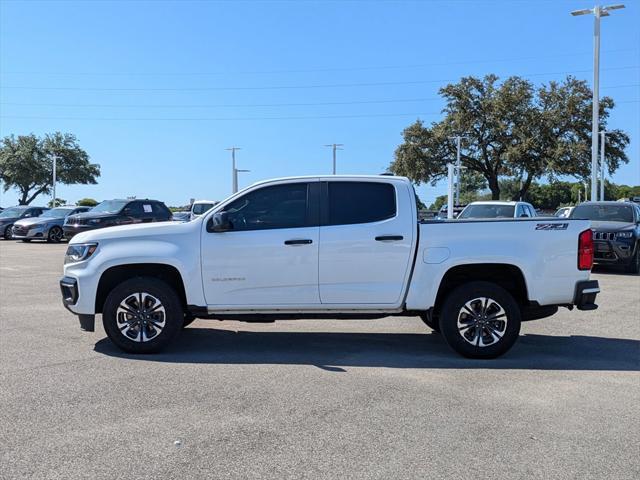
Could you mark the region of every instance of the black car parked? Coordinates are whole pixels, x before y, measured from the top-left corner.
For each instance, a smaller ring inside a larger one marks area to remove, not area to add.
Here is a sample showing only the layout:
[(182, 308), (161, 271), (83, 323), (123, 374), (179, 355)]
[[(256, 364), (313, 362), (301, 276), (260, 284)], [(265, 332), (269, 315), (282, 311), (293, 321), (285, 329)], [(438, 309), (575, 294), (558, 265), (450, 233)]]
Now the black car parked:
[(9, 207), (0, 213), (0, 235), (6, 239), (11, 239), (13, 235), (13, 224), (18, 220), (28, 218), (38, 217), (50, 208), (42, 207), (26, 206), (22, 205), (22, 206)]
[(592, 225), (594, 244), (594, 262), (599, 264), (622, 265), (630, 273), (640, 273), (640, 205), (630, 202), (609, 202), (586, 202), (579, 205), (571, 212), (569, 218), (587, 219), (592, 221)]
[(67, 217), (63, 228), (65, 238), (70, 239), (77, 234), (82, 232), (106, 227), (138, 223), (158, 222), (171, 220), (172, 214), (163, 202), (146, 199), (142, 200), (136, 199), (116, 199), (104, 201), (88, 212)]

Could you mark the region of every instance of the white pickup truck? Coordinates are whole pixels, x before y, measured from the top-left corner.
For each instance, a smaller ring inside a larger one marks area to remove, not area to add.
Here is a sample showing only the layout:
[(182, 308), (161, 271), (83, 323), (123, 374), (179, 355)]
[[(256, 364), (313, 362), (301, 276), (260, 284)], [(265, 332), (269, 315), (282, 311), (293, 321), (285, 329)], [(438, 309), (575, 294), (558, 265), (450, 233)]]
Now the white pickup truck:
[(96, 314), (101, 314), (106, 335), (120, 348), (134, 354), (160, 351), (194, 318), (257, 322), (299, 318), (376, 318), (405, 315), (420, 316), (427, 325), (438, 332), (453, 349), (466, 357), (494, 358), (508, 351), (518, 338), (521, 321), (552, 316), (560, 306), (592, 311), (599, 286), (590, 277), (594, 249), (589, 221), (560, 219), (518, 219), (418, 222), (414, 188), (407, 178), (388, 176), (317, 176), (279, 179), (258, 183), (242, 190), (193, 221), (144, 224), (106, 228), (76, 235), (71, 241), (65, 256), (64, 276), (60, 282), (64, 306), (79, 317), (81, 328), (93, 332)]

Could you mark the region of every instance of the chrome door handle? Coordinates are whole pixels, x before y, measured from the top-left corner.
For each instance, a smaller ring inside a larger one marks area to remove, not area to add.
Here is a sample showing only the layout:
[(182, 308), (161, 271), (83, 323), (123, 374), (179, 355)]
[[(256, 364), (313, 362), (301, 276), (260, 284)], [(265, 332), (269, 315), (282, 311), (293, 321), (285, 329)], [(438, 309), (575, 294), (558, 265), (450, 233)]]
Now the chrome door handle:
[(294, 239), (290, 240), (286, 240), (284, 243), (286, 245), (304, 245), (311, 244), (313, 240), (309, 239)]

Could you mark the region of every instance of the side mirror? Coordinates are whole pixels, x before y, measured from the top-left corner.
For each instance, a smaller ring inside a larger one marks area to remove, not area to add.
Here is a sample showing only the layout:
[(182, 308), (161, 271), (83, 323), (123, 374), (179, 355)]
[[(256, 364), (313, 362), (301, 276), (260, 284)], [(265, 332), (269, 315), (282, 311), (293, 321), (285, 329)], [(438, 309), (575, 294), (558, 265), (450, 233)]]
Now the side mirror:
[(214, 214), (209, 221), (207, 227), (207, 231), (212, 232), (222, 232), (229, 231), (233, 229), (231, 222), (230, 222), (228, 213), (224, 211)]

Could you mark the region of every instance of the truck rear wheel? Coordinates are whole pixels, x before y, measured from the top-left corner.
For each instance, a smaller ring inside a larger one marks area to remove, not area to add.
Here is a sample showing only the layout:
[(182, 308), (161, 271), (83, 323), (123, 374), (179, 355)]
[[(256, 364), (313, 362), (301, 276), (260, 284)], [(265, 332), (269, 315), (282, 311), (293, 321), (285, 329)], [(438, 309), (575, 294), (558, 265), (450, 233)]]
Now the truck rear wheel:
[(109, 338), (121, 349), (130, 353), (155, 353), (166, 347), (177, 334), (181, 331), (184, 319), (184, 314), (180, 300), (175, 291), (163, 281), (153, 277), (138, 277), (124, 281), (109, 293), (105, 302), (102, 315), (104, 328)]
[(513, 345), (519, 336), (521, 321), (521, 313), (518, 305), (510, 293), (494, 283), (480, 281), (476, 281), (457, 287), (445, 300), (440, 317), (440, 330), (448, 345), (457, 352), (466, 357), (484, 359), (495, 358), (507, 352)]

